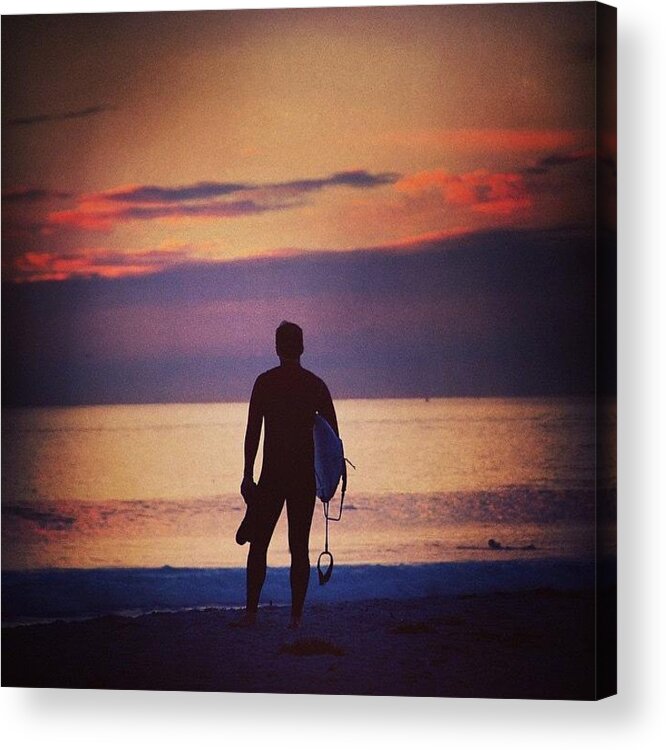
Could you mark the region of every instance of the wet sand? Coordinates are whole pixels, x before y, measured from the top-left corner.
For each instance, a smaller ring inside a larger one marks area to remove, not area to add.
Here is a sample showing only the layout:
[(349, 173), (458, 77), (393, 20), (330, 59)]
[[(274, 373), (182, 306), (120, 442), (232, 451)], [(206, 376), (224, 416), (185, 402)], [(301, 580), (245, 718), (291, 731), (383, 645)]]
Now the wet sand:
[(536, 591), (399, 600), (375, 600), (330, 604), (312, 604), (307, 610), (301, 631), (288, 631), (289, 609), (282, 607), (263, 608), (254, 629), (233, 627), (240, 614), (232, 610), (210, 610), (145, 615), (136, 618), (109, 616), (81, 622), (59, 622), (2, 629), (2, 686), (163, 690), (557, 699), (593, 699), (595, 695), (594, 666), (594, 602), (592, 592), (562, 592), (546, 589)]

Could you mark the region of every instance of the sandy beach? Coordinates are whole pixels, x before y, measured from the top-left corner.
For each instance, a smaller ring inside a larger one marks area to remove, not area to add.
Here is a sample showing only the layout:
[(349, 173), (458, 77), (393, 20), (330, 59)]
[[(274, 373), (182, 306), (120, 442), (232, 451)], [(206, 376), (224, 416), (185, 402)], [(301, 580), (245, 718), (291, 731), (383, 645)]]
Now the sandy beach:
[(239, 611), (213, 609), (151, 614), (138, 617), (107, 616), (80, 622), (60, 622), (2, 629), (2, 686), (338, 694), (563, 699), (594, 699), (594, 609), (592, 592), (566, 592), (544, 589), (525, 592), (498, 593), (403, 600), (370, 600), (309, 606), (301, 631), (289, 632), (287, 607), (263, 607), (258, 624), (252, 629), (234, 627)]

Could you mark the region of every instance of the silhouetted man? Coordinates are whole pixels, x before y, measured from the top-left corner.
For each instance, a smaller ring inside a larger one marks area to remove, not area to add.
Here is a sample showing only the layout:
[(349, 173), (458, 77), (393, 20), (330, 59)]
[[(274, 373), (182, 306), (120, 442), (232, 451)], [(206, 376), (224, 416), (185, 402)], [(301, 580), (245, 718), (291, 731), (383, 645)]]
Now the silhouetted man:
[[(289, 548), (291, 556), (290, 580), (292, 600), (290, 627), (299, 627), (310, 575), (309, 538), (315, 502), (315, 489), (313, 428), (315, 413), (321, 414), (338, 434), (336, 414), (328, 388), (321, 379), (301, 366), (300, 359), (304, 349), (302, 329), (294, 323), (282, 322), (276, 331), (276, 350), (281, 365), (259, 375), (255, 382), (250, 401), (245, 443), (245, 466), (241, 492), (249, 506), (249, 514), (253, 518), (247, 533), (250, 543), (247, 565), (247, 603), (245, 620), (249, 625), (255, 621), (261, 590), (265, 579), (267, 550), (285, 501), (287, 506)], [(258, 485), (253, 482), (254, 466), (263, 421), (264, 427), (264, 447), (262, 469)]]

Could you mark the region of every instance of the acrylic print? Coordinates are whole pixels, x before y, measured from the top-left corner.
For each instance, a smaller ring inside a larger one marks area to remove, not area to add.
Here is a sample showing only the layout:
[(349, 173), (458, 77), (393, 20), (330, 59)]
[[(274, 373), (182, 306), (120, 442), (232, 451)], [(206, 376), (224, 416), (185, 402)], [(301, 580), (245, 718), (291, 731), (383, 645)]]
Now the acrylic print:
[(2, 171), (2, 681), (5, 686), (592, 700), (615, 691), (615, 92), (615, 11), (606, 5), (578, 3), (17, 16), (3, 18)]

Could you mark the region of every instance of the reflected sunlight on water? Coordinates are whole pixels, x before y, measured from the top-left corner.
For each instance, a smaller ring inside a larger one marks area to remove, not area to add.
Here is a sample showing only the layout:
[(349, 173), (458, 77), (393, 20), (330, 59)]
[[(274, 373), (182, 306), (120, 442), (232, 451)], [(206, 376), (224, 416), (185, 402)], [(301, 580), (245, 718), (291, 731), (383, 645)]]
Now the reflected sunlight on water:
[[(594, 543), (594, 402), (586, 399), (434, 399), (425, 400), (347, 400), (337, 405), (346, 452), (358, 468), (351, 472), (347, 511), (342, 524), (333, 528), (333, 541), (339, 562), (407, 562), (516, 556), (588, 555)], [(237, 490), (242, 473), (242, 449), (246, 404), (180, 404), (3, 410), (3, 568), (126, 566), (243, 566), (246, 550), (233, 544), (233, 534), (243, 512)], [(285, 522), (282, 518), (271, 553), (274, 565), (287, 561)], [(536, 550), (489, 550), (486, 542), (491, 537), (510, 547), (535, 546)], [(313, 550), (318, 547), (323, 531), (318, 507), (313, 532)]]

